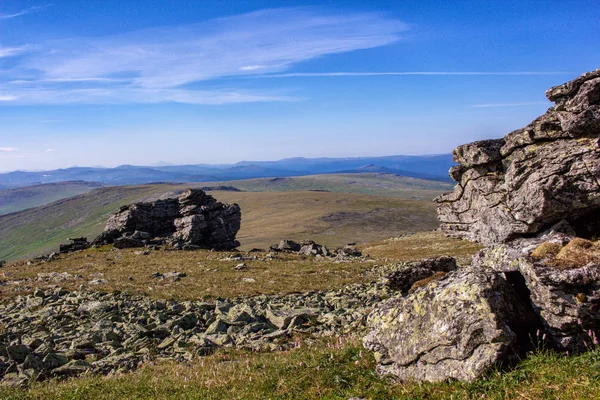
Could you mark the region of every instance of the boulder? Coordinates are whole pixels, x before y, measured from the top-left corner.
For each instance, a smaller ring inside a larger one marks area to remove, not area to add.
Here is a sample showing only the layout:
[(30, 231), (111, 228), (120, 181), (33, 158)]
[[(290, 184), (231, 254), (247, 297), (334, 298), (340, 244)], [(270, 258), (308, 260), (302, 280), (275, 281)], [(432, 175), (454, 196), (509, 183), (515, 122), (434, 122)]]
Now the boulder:
[(486, 140), (460, 146), (453, 151), (453, 158), (459, 165), (451, 169), (450, 176), (458, 182), (453, 191), (436, 198), (442, 231), (448, 236), (464, 238), (490, 245), (506, 242), (519, 237), (538, 234), (562, 219), (570, 223), (579, 235), (589, 237), (600, 231), (600, 149), (599, 145), (600, 129), (600, 70), (595, 70), (562, 85), (548, 89), (546, 96), (557, 104), (524, 128), (511, 132), (502, 139)]
[(473, 380), (503, 361), (509, 361), (517, 355), (519, 346), (537, 329), (537, 321), (526, 301), (518, 295), (511, 285), (501, 274), (478, 268), (465, 268), (448, 273), (445, 277), (419, 288), (409, 295), (397, 295), (379, 305), (368, 317), (369, 333), (362, 342), (367, 349), (374, 351), (379, 373), (388, 374), (401, 381), (443, 381), (448, 379)]
[(67, 240), (71, 241), (71, 243), (65, 244), (59, 244), (59, 253), (67, 253), (82, 250), (88, 249), (91, 245), (85, 237), (81, 237), (79, 238), (68, 238)]
[(508, 279), (527, 296), (538, 319), (542, 324), (541, 329), (548, 345), (561, 351), (582, 352), (594, 347), (596, 340), (596, 335), (600, 333), (600, 261), (597, 254), (595, 261), (581, 257), (573, 257), (571, 262), (565, 263), (561, 256), (570, 251), (588, 254), (593, 250), (586, 248), (574, 250), (578, 242), (589, 242), (570, 238), (556, 232), (539, 238), (523, 239), (481, 251), (474, 257), (473, 268), (489, 268), (504, 272)]
[(235, 238), (241, 223), (241, 211), (237, 204), (230, 205), (219, 202), (213, 197), (198, 189), (188, 189), (178, 198), (161, 199), (153, 202), (137, 203), (121, 207), (118, 212), (111, 216), (106, 225), (105, 231), (94, 240), (93, 244), (100, 245), (113, 243), (117, 248), (139, 247), (156, 243), (150, 238), (159, 238), (158, 242), (171, 242), (176, 248), (189, 249), (201, 248), (223, 250), (232, 249), (239, 246), (239, 242)]

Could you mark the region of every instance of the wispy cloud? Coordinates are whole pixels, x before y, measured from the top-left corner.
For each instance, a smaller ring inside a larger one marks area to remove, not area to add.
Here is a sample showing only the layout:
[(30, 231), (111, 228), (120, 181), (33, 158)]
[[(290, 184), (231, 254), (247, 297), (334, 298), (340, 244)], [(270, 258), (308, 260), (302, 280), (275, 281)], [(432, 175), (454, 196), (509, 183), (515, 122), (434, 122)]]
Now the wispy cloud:
[(261, 101), (285, 101), (291, 98), (274, 93), (252, 93), (235, 89), (220, 90), (192, 89), (190, 83), (197, 87), (199, 82), (234, 76), (253, 76), (284, 71), (293, 65), (318, 57), (387, 45), (398, 40), (407, 27), (399, 21), (376, 13), (332, 13), (319, 8), (289, 8), (259, 11), (190, 25), (155, 28), (123, 34), (89, 39), (75, 39), (36, 45), (36, 51), (21, 58), (12, 66), (10, 76), (0, 88), (0, 92), (16, 104), (111, 103), (133, 102), (137, 103), (176, 102), (199, 104), (214, 104)]
[(545, 105), (549, 106), (553, 104), (547, 101), (545, 102), (528, 102), (506, 103), (494, 103), (478, 104), (474, 104), (470, 106), (473, 107), (478, 108), (501, 107), (513, 107), (528, 106), (541, 105)]
[(303, 73), (294, 73), (272, 74), (262, 75), (257, 77), (264, 78), (276, 78), (299, 77), (350, 77), (373, 76), (409, 76), (413, 75), (418, 76), (502, 76), (539, 75), (557, 75), (570, 74), (566, 72), (532, 71), (518, 72), (520, 71), (508, 72), (489, 72), (467, 71), (409, 71), (405, 72), (325, 72)]
[(27, 51), (31, 47), (27, 45), (23, 45), (25, 46), (13, 47), (4, 47), (0, 46), (0, 58), (11, 57), (22, 53)]
[(6, 153), (17, 152), (18, 150), (17, 148), (11, 147), (0, 147), (0, 152)]
[(45, 152), (55, 152), (55, 149), (49, 148), (50, 149), (46, 149)]
[(5, 20), (10, 19), (21, 16), (40, 11), (41, 10), (50, 6), (52, 6), (49, 4), (45, 4), (47, 5), (42, 5), (34, 6), (12, 13), (0, 13), (0, 20)]

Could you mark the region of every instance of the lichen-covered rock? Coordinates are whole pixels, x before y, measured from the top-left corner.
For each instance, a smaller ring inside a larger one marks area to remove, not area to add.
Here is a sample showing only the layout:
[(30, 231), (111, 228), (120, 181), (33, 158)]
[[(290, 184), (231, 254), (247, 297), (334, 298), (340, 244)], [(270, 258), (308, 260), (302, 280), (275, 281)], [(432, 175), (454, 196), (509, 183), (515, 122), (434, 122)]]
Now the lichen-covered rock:
[(448, 379), (473, 380), (497, 364), (513, 357), (523, 336), (527, 337), (534, 328), (531, 324), (531, 314), (528, 306), (501, 274), (479, 269), (465, 268), (448, 273), (445, 277), (419, 289), (407, 296), (396, 296), (378, 306), (368, 317), (368, 325), (371, 330), (363, 342), (366, 348), (375, 352), (378, 373), (391, 375), (400, 381), (443, 381)]
[(235, 238), (241, 223), (241, 210), (237, 204), (230, 205), (219, 202), (211, 196), (199, 189), (188, 189), (178, 198), (172, 198), (159, 200), (149, 203), (137, 203), (121, 207), (108, 221), (104, 232), (93, 241), (96, 245), (112, 243), (118, 248), (137, 247), (153, 242), (150, 238), (168, 239), (182, 248), (205, 248), (223, 250), (232, 249), (239, 246), (239, 242)]
[(438, 213), (442, 229), (448, 236), (460, 237), (490, 245), (509, 241), (518, 237), (539, 233), (560, 220), (567, 220), (580, 235), (590, 236), (600, 230), (600, 149), (599, 145), (600, 129), (600, 70), (595, 70), (563, 85), (549, 89), (546, 95), (557, 104), (526, 127), (510, 133), (502, 139), (482, 141), (460, 146), (453, 153), (455, 161), (461, 165), (451, 168), (450, 176), (458, 182), (453, 192), (437, 197)]
[(567, 265), (556, 263), (557, 254), (553, 251), (544, 257), (533, 258), (532, 254), (544, 244), (554, 244), (564, 248), (568, 245), (570, 238), (561, 234), (554, 233), (538, 238), (522, 239), (494, 248), (482, 250), (474, 259), (473, 268), (490, 268), (510, 274), (522, 277), (524, 286), (522, 290), (526, 291), (533, 309), (541, 323), (541, 328), (549, 345), (558, 349), (574, 352), (585, 351), (592, 347), (596, 337), (600, 332), (600, 266), (597, 262)]

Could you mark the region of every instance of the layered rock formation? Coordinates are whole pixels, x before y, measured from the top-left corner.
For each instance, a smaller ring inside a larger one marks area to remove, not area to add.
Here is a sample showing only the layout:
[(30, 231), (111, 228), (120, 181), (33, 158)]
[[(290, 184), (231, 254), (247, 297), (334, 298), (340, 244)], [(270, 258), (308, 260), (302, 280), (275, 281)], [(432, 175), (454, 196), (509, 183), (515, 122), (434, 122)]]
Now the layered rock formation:
[(239, 246), (239, 242), (235, 238), (241, 223), (241, 210), (237, 204), (228, 205), (220, 202), (200, 189), (187, 189), (181, 196), (152, 202), (143, 202), (124, 206), (108, 220), (105, 230), (101, 235), (94, 240), (93, 245), (113, 243), (117, 248), (138, 247), (157, 242), (154, 238), (159, 238), (158, 242), (168, 242), (182, 248), (204, 248), (222, 250), (232, 249)]
[[(599, 346), (600, 322), (600, 245), (577, 237), (597, 236), (600, 230), (600, 70), (595, 70), (563, 85), (549, 89), (545, 95), (557, 104), (526, 127), (511, 133), (502, 139), (480, 141), (458, 147), (453, 154), (458, 166), (451, 168), (450, 175), (458, 182), (453, 192), (438, 197), (438, 213), (443, 232), (452, 237), (465, 238), (489, 245), (474, 257), (470, 266), (454, 270), (449, 263), (443, 270), (439, 262), (425, 268), (426, 264), (395, 274), (397, 295), (377, 307), (368, 317), (370, 332), (364, 339), (365, 346), (375, 352), (378, 362), (377, 370), (403, 380), (441, 381), (451, 378), (469, 380), (477, 378), (494, 366), (524, 352), (532, 344), (542, 341), (545, 346), (563, 351), (580, 352)], [(405, 278), (431, 276), (408, 292)]]
[(487, 245), (504, 242), (525, 235), (531, 235), (541, 232), (562, 219), (567, 220), (576, 230), (579, 235), (589, 236), (600, 229), (600, 148), (598, 142), (600, 135), (600, 69), (585, 74), (572, 81), (547, 90), (546, 97), (557, 104), (526, 127), (510, 133), (501, 139), (487, 140), (459, 146), (453, 153), (454, 159), (459, 165), (451, 169), (450, 176), (458, 182), (453, 192), (436, 198), (441, 228), (448, 236), (467, 238)]

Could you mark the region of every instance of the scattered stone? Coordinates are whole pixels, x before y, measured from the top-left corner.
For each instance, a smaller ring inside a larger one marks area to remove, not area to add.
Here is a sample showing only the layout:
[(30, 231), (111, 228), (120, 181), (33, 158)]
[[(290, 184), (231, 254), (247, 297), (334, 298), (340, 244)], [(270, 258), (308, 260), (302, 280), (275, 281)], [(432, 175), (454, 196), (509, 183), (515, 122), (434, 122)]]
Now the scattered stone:
[[(270, 250), (273, 252), (279, 252), (290, 253), (308, 256), (313, 256), (334, 257), (338, 259), (361, 257), (362, 253), (355, 246), (355, 244), (349, 244), (332, 252), (325, 246), (317, 243), (311, 240), (305, 240), (300, 243), (297, 243), (291, 240), (281, 240), (279, 244), (270, 245)], [(269, 253), (266, 257), (272, 257), (273, 253)]]
[[(353, 284), (338, 290), (293, 294), (235, 298), (210, 303), (199, 301), (162, 301), (119, 293), (85, 292), (68, 292), (62, 289), (36, 291), (30, 295), (17, 297), (12, 302), (0, 304), (0, 325), (4, 327), (0, 340), (0, 361), (10, 360), (18, 368), (25, 366), (44, 373), (25, 375), (12, 375), (0, 366), (0, 383), (5, 384), (24, 384), (30, 381), (56, 377), (74, 376), (88, 372), (98, 374), (134, 370), (144, 362), (155, 359), (191, 360), (195, 357), (210, 354), (222, 346), (264, 350), (286, 349), (294, 345), (283, 338), (299, 333), (321, 336), (339, 335), (363, 330), (367, 315), (373, 307), (391, 292), (381, 281), (370, 284)], [(173, 272), (173, 276), (182, 277), (181, 273)], [(158, 278), (171, 275), (158, 273)]]
[(247, 270), (248, 268), (248, 266), (244, 263), (239, 263), (241, 264), (237, 264), (234, 268), (236, 270)]

